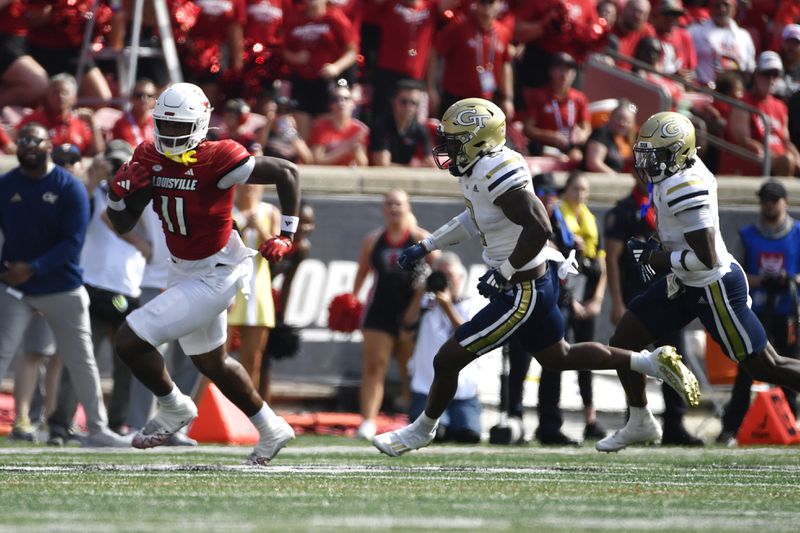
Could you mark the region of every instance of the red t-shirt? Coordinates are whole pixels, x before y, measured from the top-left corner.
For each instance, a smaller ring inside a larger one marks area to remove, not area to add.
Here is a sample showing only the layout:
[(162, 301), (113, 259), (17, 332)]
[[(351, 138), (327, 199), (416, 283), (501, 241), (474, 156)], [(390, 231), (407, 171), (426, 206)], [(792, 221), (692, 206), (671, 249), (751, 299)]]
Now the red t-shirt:
[(268, 46), (275, 46), (281, 43), (282, 39), (280, 33), (285, 15), (284, 0), (247, 0), (247, 20), (244, 30), (245, 41), (250, 45), (257, 43), (261, 43)]
[(233, 226), (232, 211), (235, 187), (220, 189), (217, 185), (221, 178), (242, 164), (251, 156), (244, 147), (231, 140), (202, 142), (196, 149), (197, 162), (188, 166), (174, 161), (157, 152), (154, 145), (147, 141), (136, 148), (132, 160), (140, 163), (151, 171), (153, 208), (161, 219), (168, 249), (173, 256), (187, 260), (197, 260), (207, 258), (222, 249), (227, 243)]
[(565, 97), (561, 99), (557, 99), (550, 87), (524, 90), (524, 96), (527, 116), (534, 118), (537, 127), (549, 130), (570, 130), (576, 125), (582, 123), (586, 124), (590, 122), (590, 115), (588, 109), (588, 99), (584, 93), (574, 88), (569, 88)]
[[(785, 143), (787, 140), (784, 135), (786, 131), (788, 116), (788, 112), (786, 104), (770, 94), (758, 101), (752, 93), (747, 93), (743, 99), (744, 102), (753, 106), (765, 113), (770, 122), (769, 148), (772, 155), (782, 155), (786, 153)], [(750, 117), (750, 126), (752, 138), (760, 142), (764, 141), (765, 135), (765, 129), (763, 121), (759, 115), (753, 113)]]
[(532, 42), (535, 46), (551, 53), (568, 52), (580, 62), (590, 51), (583, 40), (575, 38), (579, 35), (587, 35), (592, 28), (597, 28), (599, 24), (599, 18), (594, 0), (532, 0), (519, 2), (515, 10), (516, 19), (528, 22), (543, 20), (553, 9), (562, 9), (565, 14), (565, 25), (569, 27), (569, 31), (561, 31), (557, 32), (549, 31), (542, 37)]
[(60, 117), (52, 118), (42, 109), (38, 109), (20, 121), (17, 127), (17, 132), (26, 124), (32, 122), (36, 122), (44, 126), (48, 131), (49, 136), (53, 146), (68, 143), (73, 144), (79, 148), (82, 154), (86, 155), (92, 147), (93, 139), (93, 133), (91, 127), (83, 120), (72, 114), (65, 120)]
[[(656, 34), (655, 30), (651, 24), (647, 21), (641, 29), (637, 30), (624, 32), (615, 27), (614, 32), (618, 40), (618, 53), (633, 57), (640, 40), (645, 37), (654, 37)], [(620, 68), (630, 69), (630, 65), (626, 63), (619, 64)]]
[(209, 40), (223, 42), (227, 41), (229, 25), (236, 24), (245, 25), (247, 21), (247, 9), (244, 0), (195, 0), (194, 2), (200, 10), (195, 23), (190, 32), (193, 39)]
[(49, 16), (43, 25), (29, 28), (27, 40), (30, 44), (51, 49), (78, 49), (82, 44), (87, 17), (91, 14), (94, 0), (59, 0), (55, 1), (29, 0), (29, 7), (36, 11), (41, 10), (46, 6), (50, 6), (51, 10)]
[(486, 72), (493, 72), (494, 84), (498, 89), (503, 87), (503, 66), (509, 61), (508, 48), (510, 36), (506, 29), (497, 21), (493, 22), (492, 31), (482, 32), (477, 23), (472, 17), (463, 21), (450, 24), (435, 37), (436, 51), (446, 60), (442, 77), (442, 89), (456, 96), (463, 97), (473, 97), (478, 96), (490, 100), (493, 96), (493, 91), (484, 90), (481, 83), (479, 68)]
[(27, 22), (23, 16), (24, 12), (24, 7), (23, 0), (12, 0), (12, 2), (0, 10), (0, 34), (5, 35), (25, 36), (27, 33)]
[[(308, 146), (320, 145), (325, 146), (327, 153), (338, 147), (341, 143), (363, 135), (369, 132), (369, 128), (363, 123), (356, 119), (352, 119), (349, 125), (341, 130), (337, 129), (331, 119), (327, 117), (321, 117), (314, 124), (308, 140)], [(354, 157), (351, 153), (331, 163), (331, 165), (348, 166), (354, 162)]]
[(131, 113), (126, 113), (116, 121), (112, 129), (112, 138), (124, 140), (134, 147), (146, 141), (150, 142), (154, 142), (154, 120), (150, 114), (146, 115), (145, 119), (141, 122), (137, 121)]
[(380, 22), (381, 32), (381, 39), (377, 62), (378, 67), (405, 75), (411, 78), (419, 80), (423, 78), (427, 64), (429, 52), (433, 42), (433, 36), (437, 15), (436, 8), (433, 2), (427, 0), (423, 0), (414, 6), (409, 6), (398, 0), (394, 0), (387, 3)]
[(656, 35), (661, 43), (661, 61), (664, 73), (673, 74), (682, 69), (691, 70), (696, 70), (697, 62), (696, 50), (692, 39), (688, 31), (679, 27), (674, 27), (669, 33), (662, 35)]
[(351, 23), (339, 8), (328, 7), (323, 15), (316, 19), (310, 19), (301, 13), (286, 22), (286, 38), (285, 45), (287, 49), (295, 52), (305, 50), (310, 51), (310, 60), (304, 65), (289, 65), (290, 71), (304, 79), (310, 80), (318, 78), (319, 71), (324, 64), (334, 62), (342, 56), (349, 46), (356, 44), (356, 35)]

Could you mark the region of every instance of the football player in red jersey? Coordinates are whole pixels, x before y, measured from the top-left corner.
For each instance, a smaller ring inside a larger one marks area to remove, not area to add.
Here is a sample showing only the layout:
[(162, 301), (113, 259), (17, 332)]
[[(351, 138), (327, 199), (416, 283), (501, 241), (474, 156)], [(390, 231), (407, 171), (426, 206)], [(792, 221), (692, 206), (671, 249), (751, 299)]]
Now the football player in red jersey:
[(159, 398), (159, 412), (134, 436), (133, 445), (139, 449), (162, 445), (170, 436), (197, 416), (197, 409), (192, 399), (178, 390), (165, 368), (164, 361), (156, 347), (176, 339), (201, 372), (211, 379), (227, 397), (249, 417), (259, 432), (261, 438), (248, 460), (249, 464), (266, 464), (295, 435), (290, 425), (274, 413), (258, 394), (242, 366), (225, 353), (226, 327), (226, 309), (252, 273), (252, 257), (256, 252), (246, 247), (233, 229), (232, 208), (235, 185), (244, 183), (275, 184), (283, 213), (280, 234), (264, 242), (259, 251), (269, 262), (277, 262), (289, 252), (298, 223), (299, 191), (297, 167), (291, 162), (276, 158), (251, 156), (244, 147), (232, 140), (206, 141), (211, 110), (208, 99), (198, 86), (177, 82), (158, 97), (153, 114), (155, 121), (155, 142), (143, 142), (136, 149), (131, 162), (120, 168), (110, 186), (108, 215), (117, 231), (122, 234), (131, 230), (149, 201), (161, 220), (171, 257), (169, 289), (130, 315), (114, 339), (116, 352), (139, 380)]

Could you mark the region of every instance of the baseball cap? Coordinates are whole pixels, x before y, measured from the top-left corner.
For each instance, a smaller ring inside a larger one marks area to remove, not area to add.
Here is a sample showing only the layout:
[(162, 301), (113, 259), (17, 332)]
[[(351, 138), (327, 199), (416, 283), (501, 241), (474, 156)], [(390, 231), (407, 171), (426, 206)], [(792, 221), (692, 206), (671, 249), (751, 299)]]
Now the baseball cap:
[(776, 180), (771, 179), (764, 182), (758, 190), (757, 195), (760, 198), (788, 198), (787, 190), (781, 182)]
[(565, 65), (571, 68), (577, 68), (577, 63), (573, 56), (566, 52), (559, 52), (552, 56), (551, 62), (551, 66), (560, 66)]
[(789, 24), (784, 27), (782, 34), (782, 39), (787, 40), (792, 39), (800, 41), (800, 25), (796, 24)]
[(51, 156), (54, 163), (60, 166), (75, 164), (81, 160), (82, 156), (80, 150), (76, 145), (69, 143), (65, 143), (54, 147)]
[(133, 155), (134, 151), (129, 143), (121, 139), (116, 139), (109, 142), (106, 147), (104, 154), (105, 158), (109, 160), (114, 160), (122, 162), (126, 162), (130, 160)]
[(776, 52), (767, 50), (761, 53), (758, 58), (756, 71), (763, 72), (774, 70), (781, 72), (783, 71), (783, 66), (781, 58)]
[(659, 7), (659, 13), (677, 13), (683, 15), (685, 11), (681, 0), (661, 0)]

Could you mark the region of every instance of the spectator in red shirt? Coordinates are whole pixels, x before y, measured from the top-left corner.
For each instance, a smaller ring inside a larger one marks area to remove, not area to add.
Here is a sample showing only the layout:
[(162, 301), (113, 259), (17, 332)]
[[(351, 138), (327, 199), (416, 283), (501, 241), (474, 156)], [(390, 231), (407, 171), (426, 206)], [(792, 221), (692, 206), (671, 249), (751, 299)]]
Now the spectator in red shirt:
[(525, 45), (525, 50), (518, 69), (521, 85), (525, 87), (541, 87), (549, 84), (548, 73), (549, 64), (553, 54), (564, 51), (575, 57), (579, 64), (583, 62), (588, 54), (603, 47), (605, 43), (605, 36), (609, 28), (605, 21), (598, 16), (594, 0), (530, 0), (519, 3), (515, 12), (514, 41)]
[(0, 112), (6, 105), (37, 105), (47, 88), (47, 72), (28, 54), (26, 41), (27, 29), (27, 22), (24, 16), (24, 0), (12, 0), (0, 9)]
[(154, 108), (158, 94), (154, 82), (148, 79), (139, 79), (134, 86), (130, 98), (130, 110), (124, 113), (115, 123), (112, 129), (112, 139), (123, 139), (132, 146), (137, 146), (145, 141), (154, 142), (154, 121), (151, 113)]
[(190, 30), (187, 38), (180, 48), (182, 64), (187, 80), (199, 85), (213, 105), (221, 106), (226, 92), (239, 92), (244, 58), (244, 28), (247, 21), (247, 11), (245, 0), (227, 0), (223, 2), (216, 0), (195, 0), (195, 4), (200, 8), (194, 25)]
[(303, 8), (301, 12), (291, 17), (286, 26), (286, 40), (283, 56), (288, 65), (292, 83), (292, 96), (297, 102), (297, 110), (295, 114), (300, 137), (308, 138), (312, 119), (328, 110), (327, 103), (331, 84), (356, 61), (357, 49), (357, 36), (350, 22), (340, 9), (327, 5), (326, 0), (303, 0)]
[(366, 166), (368, 162), (366, 147), (370, 129), (363, 123), (353, 118), (354, 104), (351, 92), (345, 81), (341, 79), (329, 97), (330, 114), (318, 118), (314, 124), (308, 142), (312, 152), (315, 164), (324, 165), (357, 166)]
[[(64, 72), (75, 73), (77, 70), (87, 19), (91, 17), (94, 0), (58, 0), (54, 1), (28, 0), (27, 16), (29, 27), (27, 39), (31, 56), (52, 76)], [(81, 97), (92, 100), (93, 105), (99, 106), (112, 99), (112, 92), (103, 74), (89, 57), (80, 85)]]
[[(479, 0), (474, 13), (463, 21), (452, 23), (437, 35), (429, 64), (427, 80), (431, 115), (438, 115), (458, 100), (470, 97), (480, 97), (497, 102), (508, 118), (513, 116), (513, 74), (509, 53), (510, 36), (506, 28), (496, 20), (498, 5), (497, 0)], [(438, 89), (438, 57), (443, 58), (444, 66), (441, 80), (442, 94)]]
[[(778, 176), (794, 176), (800, 166), (800, 154), (790, 139), (788, 131), (786, 104), (772, 94), (783, 71), (783, 66), (779, 55), (771, 50), (760, 53), (754, 74), (752, 88), (743, 98), (744, 102), (762, 111), (771, 123), (768, 141), (771, 157), (771, 174)], [(760, 157), (764, 156), (765, 126), (760, 116), (742, 109), (733, 107), (731, 111), (728, 132), (731, 142), (744, 148)], [(758, 163), (743, 160), (730, 154), (722, 155), (720, 174), (760, 175)]]
[(246, 20), (244, 28), (244, 37), (246, 46), (251, 49), (254, 45), (259, 44), (265, 48), (275, 47), (282, 44), (283, 38), (281, 32), (283, 23), (287, 14), (284, 0), (247, 0), (246, 13)]
[(378, 51), (372, 102), (372, 113), (374, 118), (380, 118), (392, 110), (391, 104), (397, 82), (403, 79), (423, 80), (428, 62), (429, 53), (433, 43), (434, 30), (438, 14), (437, 3), (431, 0), (389, 0), (384, 5), (380, 20), (380, 45)]
[[(648, 21), (650, 13), (650, 4), (649, 0), (629, 0), (623, 7), (618, 18), (615, 26), (613, 32), (617, 39), (617, 51), (621, 54), (628, 56), (634, 56), (636, 48), (640, 40), (646, 36), (655, 36), (655, 30)], [(629, 69), (631, 66), (623, 62), (617, 62), (623, 68)]]
[(590, 117), (588, 109), (588, 99), (584, 93), (573, 88), (577, 67), (575, 59), (566, 52), (554, 55), (549, 72), (551, 85), (542, 88), (525, 90), (525, 104), (526, 108), (524, 126), (525, 133), (531, 141), (528, 148), (531, 155), (554, 155), (560, 159), (578, 165), (583, 159), (583, 146), (591, 134)]
[(91, 156), (104, 150), (104, 142), (102, 134), (94, 122), (92, 111), (86, 108), (74, 109), (77, 99), (77, 84), (75, 78), (69, 74), (63, 73), (55, 75), (51, 78), (44, 98), (42, 107), (23, 119), (17, 127), (18, 131), (28, 123), (33, 122), (43, 125), (47, 130), (53, 145), (72, 144), (78, 147), (82, 154)]
[(688, 82), (693, 82), (696, 78), (697, 57), (693, 41), (688, 31), (679, 25), (680, 18), (685, 12), (681, 0), (661, 0), (659, 5), (652, 15), (652, 21), (656, 34), (656, 38), (661, 42), (661, 52), (659, 60), (662, 72), (668, 74), (677, 74)]

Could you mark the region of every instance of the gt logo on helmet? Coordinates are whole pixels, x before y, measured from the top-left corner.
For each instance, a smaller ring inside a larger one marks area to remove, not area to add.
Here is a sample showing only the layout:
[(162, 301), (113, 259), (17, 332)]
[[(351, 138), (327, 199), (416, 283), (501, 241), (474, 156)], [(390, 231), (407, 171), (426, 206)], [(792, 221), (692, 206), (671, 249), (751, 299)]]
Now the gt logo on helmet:
[(458, 114), (453, 122), (456, 125), (467, 126), (476, 125), (482, 128), (485, 121), (491, 119), (491, 115), (479, 114), (476, 109), (469, 108), (462, 111)]
[(661, 132), (664, 137), (672, 137), (680, 135), (683, 133), (683, 130), (680, 123), (674, 119), (663, 124), (661, 128)]

